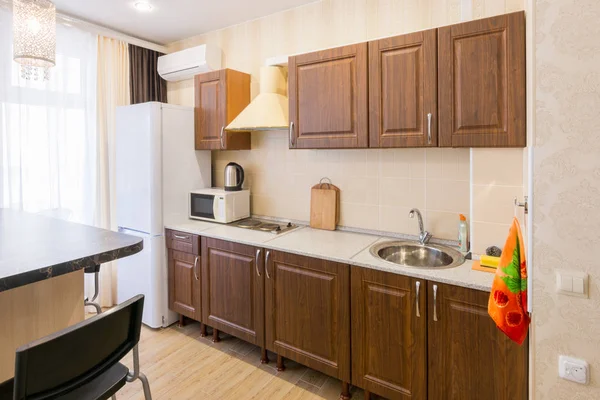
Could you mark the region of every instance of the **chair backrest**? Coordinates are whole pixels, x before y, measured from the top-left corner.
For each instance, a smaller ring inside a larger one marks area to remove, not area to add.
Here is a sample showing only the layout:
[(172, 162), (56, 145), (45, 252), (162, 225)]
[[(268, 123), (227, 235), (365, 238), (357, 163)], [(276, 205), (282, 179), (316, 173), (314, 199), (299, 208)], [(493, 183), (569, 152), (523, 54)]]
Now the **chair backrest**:
[(17, 349), (16, 355), (14, 389), (14, 400), (54, 398), (67, 393), (89, 382), (119, 362), (139, 342), (144, 300), (144, 295), (139, 295), (102, 314), (93, 317), (61, 331), (28, 344)]

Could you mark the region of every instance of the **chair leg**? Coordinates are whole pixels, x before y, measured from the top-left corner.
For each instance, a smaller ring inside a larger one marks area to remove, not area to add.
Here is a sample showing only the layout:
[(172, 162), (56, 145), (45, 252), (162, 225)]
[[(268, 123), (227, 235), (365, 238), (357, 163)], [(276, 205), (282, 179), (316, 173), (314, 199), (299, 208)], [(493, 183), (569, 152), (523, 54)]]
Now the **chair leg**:
[(138, 379), (142, 382), (143, 387), (144, 395), (145, 400), (152, 400), (152, 398), (149, 383), (147, 378), (143, 373), (139, 373)]
[(91, 300), (90, 299), (89, 301), (87, 297), (84, 301), (84, 306), (93, 306), (96, 310), (97, 314), (101, 314), (102, 312), (101, 306), (97, 303), (95, 301), (99, 295), (99, 271), (94, 272), (94, 294)]
[(116, 395), (113, 395), (111, 398), (111, 400), (117, 400)]

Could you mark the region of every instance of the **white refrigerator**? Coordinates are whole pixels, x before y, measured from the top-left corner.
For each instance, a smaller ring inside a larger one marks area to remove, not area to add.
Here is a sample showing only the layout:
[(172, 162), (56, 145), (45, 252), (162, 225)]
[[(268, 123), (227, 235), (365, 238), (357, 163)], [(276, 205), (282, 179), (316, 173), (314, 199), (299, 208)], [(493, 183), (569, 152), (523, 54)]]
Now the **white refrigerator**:
[(116, 113), (116, 161), (115, 165), (116, 183), (116, 220), (119, 231), (143, 238), (145, 248), (139, 253), (117, 261), (117, 299), (120, 303), (138, 294), (145, 294), (143, 323), (153, 328), (165, 327), (176, 321), (177, 315), (168, 309), (168, 278), (164, 231), (165, 224), (188, 219), (188, 205), (189, 191), (211, 186), (211, 151), (194, 151), (194, 108), (152, 102), (134, 105), (118, 107)]

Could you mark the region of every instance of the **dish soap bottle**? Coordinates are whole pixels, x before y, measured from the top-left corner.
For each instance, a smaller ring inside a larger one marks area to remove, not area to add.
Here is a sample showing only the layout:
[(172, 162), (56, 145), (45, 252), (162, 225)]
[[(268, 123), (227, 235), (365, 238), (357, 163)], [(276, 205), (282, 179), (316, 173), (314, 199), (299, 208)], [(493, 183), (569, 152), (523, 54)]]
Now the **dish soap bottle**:
[(460, 251), (466, 253), (468, 250), (468, 228), (466, 220), (466, 218), (462, 213), (458, 216), (460, 217), (458, 229), (459, 234), (458, 235), (458, 239), (459, 243)]

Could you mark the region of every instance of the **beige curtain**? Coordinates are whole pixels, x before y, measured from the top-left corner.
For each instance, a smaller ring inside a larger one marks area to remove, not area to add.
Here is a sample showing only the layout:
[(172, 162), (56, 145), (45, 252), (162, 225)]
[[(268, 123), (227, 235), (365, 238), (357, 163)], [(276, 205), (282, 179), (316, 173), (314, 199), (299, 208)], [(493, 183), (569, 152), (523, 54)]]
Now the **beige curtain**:
[[(98, 35), (97, 98), (97, 146), (98, 152), (97, 173), (97, 201), (98, 207), (95, 221), (97, 226), (108, 229), (116, 230), (115, 210), (115, 121), (116, 107), (130, 104), (129, 53), (127, 43)], [(117, 294), (116, 269), (112, 263), (102, 264), (100, 272), (100, 291), (99, 304), (103, 307), (110, 307), (117, 303)], [(93, 281), (86, 282), (86, 296), (93, 291)]]

